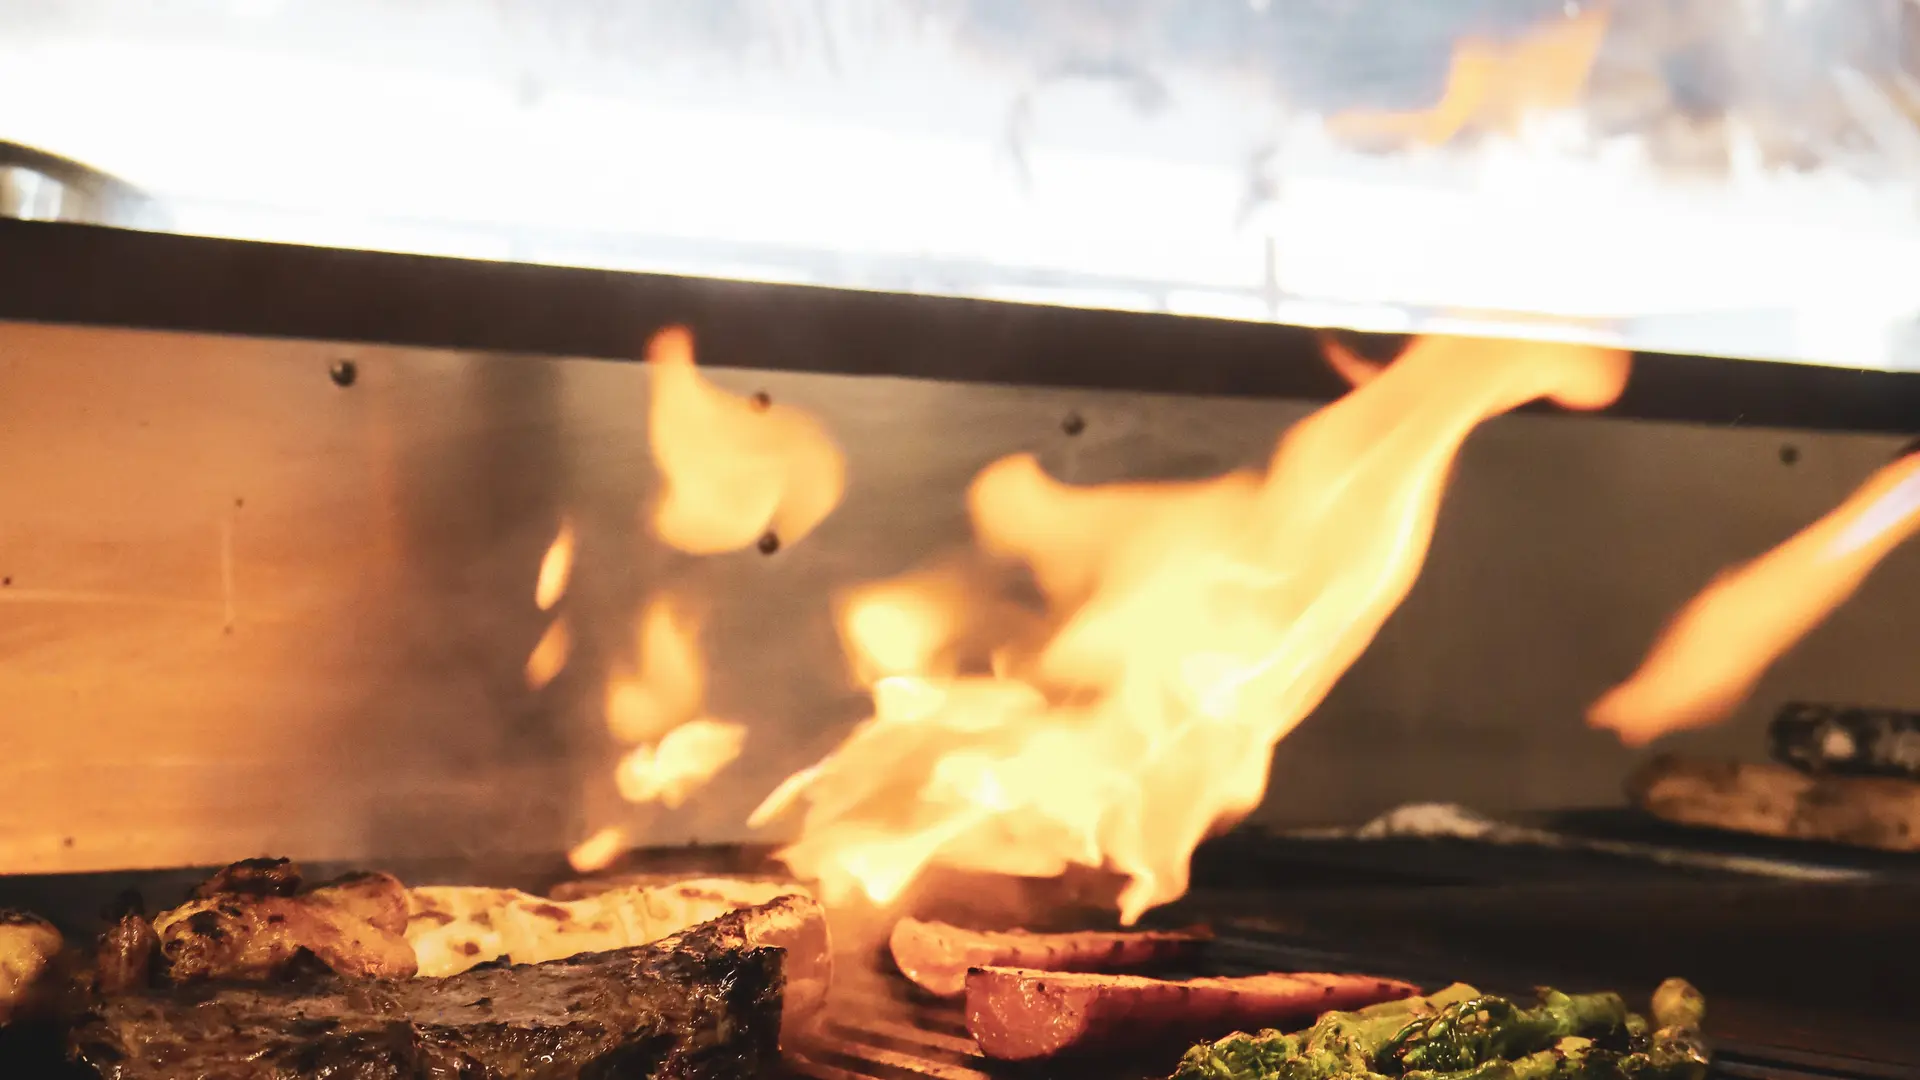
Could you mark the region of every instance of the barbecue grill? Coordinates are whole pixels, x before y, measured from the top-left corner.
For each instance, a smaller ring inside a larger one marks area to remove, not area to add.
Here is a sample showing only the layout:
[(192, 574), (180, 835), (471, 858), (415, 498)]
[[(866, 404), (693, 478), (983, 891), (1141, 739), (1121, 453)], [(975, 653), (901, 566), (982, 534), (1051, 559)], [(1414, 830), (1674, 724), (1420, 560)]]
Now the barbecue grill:
[[(336, 44), (375, 15), (354, 5), (195, 7), (138, 50), (113, 44), (133, 8), (111, 2), (42, 22), (0, 0), (24, 44), (0, 42), (0, 96), (57, 70), (187, 71), (141, 95), (59, 94), (0, 122), (0, 137), (102, 168), (166, 211), (141, 230), (0, 217), (0, 748), (0, 905), (39, 912), (82, 941), (126, 889), (168, 904), (230, 859), (285, 853), (315, 872), (380, 866), (407, 881), (545, 889), (588, 872), (769, 874), (796, 821), (747, 824), (780, 781), (833, 751), (875, 707), (833, 606), (861, 584), (917, 571), (971, 543), (967, 490), (990, 464), (1023, 452), (1065, 483), (1196, 480), (1265, 465), (1277, 436), (1428, 333), (1635, 349), (1625, 391), (1594, 413), (1537, 402), (1479, 425), (1454, 464), (1419, 581), (1322, 704), (1277, 746), (1263, 802), (1194, 853), (1190, 888), (1145, 921), (1218, 930), (1192, 975), (1354, 970), (1422, 983), (1635, 991), (1678, 973), (1706, 990), (1717, 1078), (1920, 1079), (1920, 855), (1675, 825), (1628, 806), (1621, 785), (1647, 756), (1581, 720), (1702, 584), (1803, 529), (1912, 447), (1920, 409), (1920, 296), (1898, 271), (1920, 248), (1915, 6), (1704, 5), (1473, 4), (1392, 24), (1377, 4), (917, 5), (912, 15), (826, 2), (816, 24), (755, 3), (710, 22), (643, 3), (626, 17), (578, 4), (484, 20), (469, 3), (423, 9), (393, 50), (436, 62), (360, 63)], [(806, 414), (845, 452), (846, 491), (823, 521), (708, 557), (674, 549), (644, 517), (663, 492), (650, 461), (649, 343), (668, 325), (688, 328), (704, 378), (753, 408)], [(1906, 728), (1920, 696), (1910, 652), (1920, 555), (1902, 550), (1763, 678), (1729, 719), (1664, 741), (1688, 755), (1763, 761), (1782, 733)], [(920, 996), (854, 933), (826, 1017), (785, 1063), (814, 1080), (1011, 1080), (1036, 1073), (984, 1060), (954, 1005)], [(636, 796), (608, 719), (662, 596), (699, 618), (704, 718), (739, 724), (743, 743), (690, 794)], [(1030, 881), (917, 879), (897, 908), (989, 925), (1111, 922), (1117, 885), (1082, 867)], [(1561, 130), (1570, 101), (1532, 101), (1502, 81), (1435, 136), (1450, 47), (1473, 42), (1516, 70), (1542, 39), (1590, 76), (1581, 138)], [(1169, 1062), (1076, 1061), (1045, 1075), (1145, 1080)], [(225, 151), (250, 95), (295, 119), (257, 124), (251, 160)], [(386, 167), (318, 166), (293, 136), (381, 155)], [(630, 160), (595, 124), (681, 136)], [(472, 117), (420, 87), (441, 77), (494, 104)], [(936, 118), (908, 123), (871, 104), (894, 92)], [(1773, 750), (1814, 772), (1855, 751)], [(565, 538), (571, 569), (551, 591), (542, 572)], [(643, 75), (604, 60), (658, 47)]]

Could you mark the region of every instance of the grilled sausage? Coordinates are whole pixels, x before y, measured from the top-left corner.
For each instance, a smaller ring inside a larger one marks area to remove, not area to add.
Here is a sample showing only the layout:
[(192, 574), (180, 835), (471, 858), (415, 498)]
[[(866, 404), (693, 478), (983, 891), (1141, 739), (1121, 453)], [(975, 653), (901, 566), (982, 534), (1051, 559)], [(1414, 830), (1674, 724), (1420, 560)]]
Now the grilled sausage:
[(888, 941), (895, 965), (912, 982), (935, 995), (957, 997), (966, 991), (969, 968), (1001, 966), (1051, 971), (1098, 972), (1122, 971), (1192, 958), (1212, 935), (1206, 927), (1176, 931), (1086, 932), (1050, 934), (972, 931), (942, 923), (907, 918), (896, 923)]
[(1004, 1061), (1119, 1051), (1220, 1037), (1230, 1032), (1308, 1020), (1324, 1011), (1351, 1009), (1414, 995), (1418, 988), (1405, 982), (1355, 975), (1296, 973), (1170, 981), (1131, 975), (1050, 972), (1008, 968), (983, 968), (969, 972), (966, 982), (966, 1026), (986, 1056)]

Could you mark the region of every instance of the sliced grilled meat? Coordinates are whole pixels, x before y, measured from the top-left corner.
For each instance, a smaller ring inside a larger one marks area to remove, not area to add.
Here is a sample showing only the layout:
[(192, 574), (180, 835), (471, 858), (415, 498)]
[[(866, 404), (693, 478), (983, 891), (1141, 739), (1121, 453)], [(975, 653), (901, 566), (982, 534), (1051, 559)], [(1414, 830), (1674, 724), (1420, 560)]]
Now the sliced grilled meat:
[(1250, 1030), (1310, 1019), (1323, 1011), (1350, 1009), (1411, 996), (1418, 992), (1412, 984), (1366, 976), (1304, 973), (1168, 981), (1129, 975), (1048, 972), (1008, 968), (982, 968), (969, 972), (966, 990), (966, 1026), (986, 1056), (1002, 1060), (1025, 1060), (1063, 1055), (1097, 1054), (1217, 1038), (1239, 1029)]
[(73, 1055), (108, 1080), (162, 1080), (186, 1076), (240, 1080), (352, 1077), (356, 1080), (423, 1080), (428, 1077), (485, 1077), (491, 1080), (568, 1080), (575, 1077), (656, 1076), (687, 1080), (748, 1080), (775, 1066), (781, 1016), (784, 950), (755, 943), (774, 938), (824, 941), (824, 922), (814, 902), (791, 896), (753, 910), (739, 911), (648, 946), (523, 966), (486, 966), (444, 979), (373, 981), (326, 977), (313, 984), (205, 984), (107, 999), (70, 1036)]
[(1051, 971), (1108, 972), (1132, 970), (1155, 964), (1191, 959), (1212, 935), (1206, 927), (1175, 931), (1101, 932), (1039, 934), (1022, 931), (996, 932), (971, 931), (944, 923), (905, 918), (895, 924), (888, 945), (897, 968), (915, 984), (936, 995), (957, 997), (965, 992), (969, 968), (999, 966)]

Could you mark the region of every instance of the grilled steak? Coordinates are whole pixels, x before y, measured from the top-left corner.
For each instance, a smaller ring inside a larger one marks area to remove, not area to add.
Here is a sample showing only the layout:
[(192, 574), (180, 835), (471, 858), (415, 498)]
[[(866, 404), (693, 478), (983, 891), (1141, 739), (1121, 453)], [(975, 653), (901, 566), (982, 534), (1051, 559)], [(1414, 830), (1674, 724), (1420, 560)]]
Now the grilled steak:
[(1366, 976), (1308, 973), (1168, 981), (1130, 975), (1047, 972), (1008, 968), (984, 968), (971, 970), (966, 981), (966, 1019), (968, 1030), (986, 1056), (1002, 1060), (1026, 1060), (1056, 1056), (1109, 1053), (1220, 1037), (1237, 1029), (1254, 1029), (1309, 1019), (1324, 1011), (1349, 1009), (1412, 996), (1419, 991), (1412, 984)]
[(1212, 934), (1204, 928), (1175, 931), (1084, 932), (1041, 934), (1022, 931), (988, 932), (967, 930), (944, 923), (904, 918), (894, 925), (889, 942), (892, 958), (903, 975), (922, 988), (939, 996), (958, 996), (965, 992), (970, 967), (1004, 966), (1053, 971), (1094, 972), (1121, 971), (1192, 958)]
[(294, 1080), (309, 1077), (397, 1080), (426, 1077), (549, 1080), (577, 1077), (672, 1077), (678, 1080), (744, 1080), (775, 1064), (782, 1013), (784, 949), (825, 948), (824, 920), (812, 901), (790, 896), (759, 908), (738, 911), (645, 947), (596, 953), (534, 965), (481, 967), (444, 979), (365, 980), (323, 976), (309, 985), (209, 983), (106, 999), (69, 1036), (73, 1055), (109, 1080)]

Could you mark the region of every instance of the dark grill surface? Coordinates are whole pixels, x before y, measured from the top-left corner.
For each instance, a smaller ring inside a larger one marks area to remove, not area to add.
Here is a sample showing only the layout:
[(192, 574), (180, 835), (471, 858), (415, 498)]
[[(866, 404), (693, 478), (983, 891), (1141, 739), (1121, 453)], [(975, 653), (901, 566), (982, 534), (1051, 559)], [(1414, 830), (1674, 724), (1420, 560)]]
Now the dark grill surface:
[[(821, 1080), (1030, 1080), (1037, 1075), (1085, 1080), (1134, 1080), (1165, 1075), (1173, 1062), (1061, 1062), (1038, 1073), (1032, 1068), (995, 1063), (982, 1057), (966, 1030), (960, 1004), (922, 999), (897, 977), (867, 977), (838, 994), (826, 1020), (804, 1044), (789, 1051), (786, 1063), (795, 1074)], [(1920, 1066), (1767, 1046), (1743, 1040), (1714, 1037), (1712, 1076), (1729, 1080), (1920, 1080)], [(1453, 979), (1430, 970), (1387, 969), (1355, 962), (1354, 958), (1273, 935), (1239, 933), (1214, 942), (1202, 974), (1233, 976), (1280, 970), (1357, 970), (1412, 979), (1434, 989)], [(1524, 988), (1488, 981), (1482, 987), (1497, 992), (1524, 993)]]

